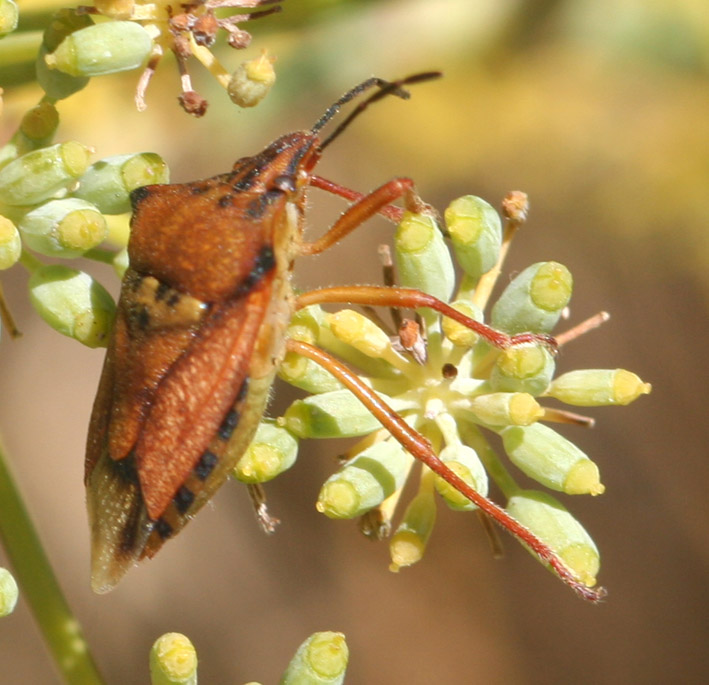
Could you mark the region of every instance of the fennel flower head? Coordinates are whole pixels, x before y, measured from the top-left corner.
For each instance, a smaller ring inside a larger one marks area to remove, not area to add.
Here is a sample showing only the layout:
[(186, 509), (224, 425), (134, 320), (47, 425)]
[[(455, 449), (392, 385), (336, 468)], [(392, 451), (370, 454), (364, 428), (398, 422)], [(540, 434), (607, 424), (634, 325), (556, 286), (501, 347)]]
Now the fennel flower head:
[[(449, 305), (450, 317), (422, 306), (406, 318), (395, 310), (391, 327), (369, 308), (363, 313), (348, 308), (330, 314), (316, 304), (296, 312), (288, 331), (289, 338), (313, 344), (345, 361), (369, 390), (422, 438), (437, 467), (421, 465), (414, 497), (400, 507), (401, 492), (422, 456), (404, 448), (390, 430), (340, 381), (312, 360), (290, 351), (278, 371), (281, 378), (311, 394), (292, 403), (281, 418), (263, 421), (251, 445), (234, 470), (236, 478), (253, 485), (267, 481), (293, 464), (301, 438), (359, 437), (339, 469), (323, 484), (316, 506), (326, 516), (338, 519), (359, 518), (362, 531), (372, 538), (390, 538), (391, 571), (419, 562), (433, 529), (439, 502), (460, 512), (478, 510), (512, 532), (537, 557), (586, 599), (600, 599), (603, 589), (593, 589), (599, 569), (599, 550), (583, 527), (550, 491), (573, 495), (600, 495), (604, 490), (597, 464), (549, 424), (592, 425), (592, 419), (571, 411), (546, 405), (551, 398), (573, 406), (627, 404), (651, 389), (634, 374), (622, 369), (583, 369), (554, 376), (558, 348), (608, 319), (604, 311), (552, 339), (551, 332), (567, 311), (573, 282), (569, 269), (554, 261), (535, 263), (516, 275), (487, 313), (488, 301), (513, 235), (526, 218), (527, 197), (514, 191), (503, 202), (504, 224), (494, 207), (471, 194), (452, 201), (440, 223), (433, 211), (401, 213), (394, 241), (394, 262), (387, 247), (381, 249), (386, 280), (405, 288), (415, 288)], [(516, 483), (516, 470), (538, 483), (539, 488), (524, 488)], [(502, 506), (487, 497), (491, 479), (505, 500)]]

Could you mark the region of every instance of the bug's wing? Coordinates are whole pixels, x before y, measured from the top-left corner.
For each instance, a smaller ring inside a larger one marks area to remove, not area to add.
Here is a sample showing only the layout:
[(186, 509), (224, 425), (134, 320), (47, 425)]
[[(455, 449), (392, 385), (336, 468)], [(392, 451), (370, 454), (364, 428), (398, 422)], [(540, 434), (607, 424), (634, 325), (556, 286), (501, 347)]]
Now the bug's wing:
[(97, 592), (107, 592), (138, 559), (154, 553), (165, 540), (179, 530), (207, 498), (200, 495), (202, 490), (214, 491), (227, 476), (227, 468), (218, 461), (226, 454), (230, 439), (220, 428), (234, 406), (247, 399), (238, 395), (249, 373), (249, 363), (270, 296), (270, 278), (265, 278), (249, 292), (206, 309), (186, 307), (194, 316), (156, 316), (157, 299), (149, 296), (152, 288), (165, 299), (165, 288), (133, 272), (124, 282), (112, 344), (108, 353), (91, 420), (86, 461), (87, 503), (92, 534), (92, 585)]

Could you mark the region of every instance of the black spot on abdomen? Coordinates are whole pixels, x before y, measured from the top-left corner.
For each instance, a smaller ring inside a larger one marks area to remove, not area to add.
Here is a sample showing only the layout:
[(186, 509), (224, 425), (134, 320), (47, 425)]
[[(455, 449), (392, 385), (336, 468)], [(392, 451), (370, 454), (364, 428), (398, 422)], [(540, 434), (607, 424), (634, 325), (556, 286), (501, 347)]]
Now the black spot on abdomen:
[(173, 533), (173, 527), (166, 521), (162, 517), (157, 519), (154, 529), (160, 537), (161, 539), (165, 540), (169, 538)]
[(227, 413), (220, 426), (217, 433), (219, 438), (225, 441), (230, 438), (239, 421), (240, 415), (238, 411), (234, 408), (231, 408)]
[(174, 505), (179, 514), (184, 515), (193, 503), (196, 495), (186, 486), (182, 484), (173, 498)]
[(209, 450), (206, 450), (201, 456), (194, 468), (194, 473), (197, 478), (202, 481), (206, 480), (209, 475), (219, 461), (219, 457)]

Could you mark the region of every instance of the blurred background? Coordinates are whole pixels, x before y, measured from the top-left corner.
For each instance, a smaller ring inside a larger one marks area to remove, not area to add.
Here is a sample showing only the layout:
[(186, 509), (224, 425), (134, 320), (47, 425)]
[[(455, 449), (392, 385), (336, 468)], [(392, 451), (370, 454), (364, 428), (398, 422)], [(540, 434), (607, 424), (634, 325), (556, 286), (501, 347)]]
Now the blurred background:
[[(531, 218), (512, 246), (507, 274), (543, 259), (562, 261), (575, 276), (570, 325), (604, 308), (613, 315), (609, 323), (563, 349), (558, 369), (626, 367), (653, 384), (653, 393), (626, 408), (592, 410), (597, 427), (562, 431), (599, 464), (607, 491), (601, 498), (564, 500), (594, 537), (602, 556), (601, 582), (610, 592), (601, 606), (586, 606), (505, 535), (505, 559), (495, 561), (476, 518), (439, 509), (438, 523), (423, 562), (396, 575), (388, 571), (388, 548), (364, 540), (353, 523), (329, 521), (315, 511), (314, 500), (342, 444), (304, 442), (296, 466), (267, 487), (271, 510), (283, 523), (271, 538), (260, 533), (244, 488), (228, 483), (180, 536), (105, 596), (91, 594), (82, 478), (85, 432), (103, 356), (51, 331), (28, 307), (25, 274), (19, 267), (2, 274), (2, 285), (24, 335), (17, 342), (4, 335), (0, 349), (0, 430), (16, 474), (62, 585), (109, 683), (146, 683), (148, 648), (161, 633), (180, 630), (192, 639), (200, 657), (201, 683), (275, 682), (298, 644), (315, 630), (343, 631), (351, 649), (348, 683), (705, 683), (709, 629), (707, 505), (709, 425), (706, 400), (709, 269), (709, 21), (705, 0), (437, 0), (286, 0), (283, 13), (249, 25), (255, 40), (246, 52), (221, 55), (231, 68), (265, 48), (277, 56), (278, 82), (256, 110), (238, 110), (197, 64), (192, 71), (196, 86), (210, 100), (210, 111), (199, 121), (177, 109), (178, 76), (172, 59), (166, 57), (149, 89), (147, 113), (136, 113), (131, 100), (138, 73), (94, 79), (85, 90), (58, 105), (62, 119), (58, 140), (77, 139), (96, 148), (96, 157), (150, 149), (166, 158), (176, 183), (215, 175), (284, 132), (309, 127), (338, 95), (367, 76), (398, 77), (421, 70), (442, 69), (446, 78), (413, 88), (410, 102), (390, 99), (374, 107), (328, 150), (318, 174), (364, 192), (399, 174), (414, 178), (423, 197), (441, 210), (456, 196), (472, 192), (497, 205), (507, 191), (520, 188), (531, 196)], [(376, 219), (325, 255), (301, 262), (298, 285), (381, 282), (375, 247), (391, 235), (391, 226)], [(8, 682), (51, 683), (58, 679), (23, 600), (13, 616), (0, 621), (0, 662)], [(20, 117), (39, 97), (38, 87), (6, 87), (1, 140), (9, 139)], [(313, 191), (309, 227), (315, 236), (334, 221), (343, 203)], [(279, 383), (269, 413), (279, 415), (296, 394)], [(115, 293), (119, 283), (109, 269), (95, 272)]]

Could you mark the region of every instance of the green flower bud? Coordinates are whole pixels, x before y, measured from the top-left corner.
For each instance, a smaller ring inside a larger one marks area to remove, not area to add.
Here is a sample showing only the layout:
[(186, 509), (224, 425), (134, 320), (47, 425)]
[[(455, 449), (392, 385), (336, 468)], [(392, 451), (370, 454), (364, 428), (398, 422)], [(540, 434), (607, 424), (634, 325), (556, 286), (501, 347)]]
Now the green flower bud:
[(72, 195), (92, 203), (104, 214), (120, 214), (131, 211), (130, 192), (138, 187), (158, 183), (167, 183), (169, 179), (169, 170), (163, 159), (155, 153), (136, 153), (110, 157), (100, 160), (91, 165), (79, 180), (79, 187)]
[(48, 48), (43, 45), (41, 45), (35, 63), (35, 70), (38, 83), (42, 88), (48, 97), (54, 100), (59, 100), (64, 99), (84, 88), (89, 82), (89, 77), (79, 76), (72, 76), (56, 69), (50, 69), (46, 62), (46, 58), (49, 54)]
[(377, 506), (404, 484), (411, 462), (410, 456), (396, 441), (386, 440), (370, 446), (350, 460), (324, 483), (319, 495), (316, 508), (330, 518), (354, 518)]
[(197, 671), (198, 661), (196, 651), (190, 640), (185, 635), (178, 633), (166, 633), (157, 639), (150, 650), (150, 669), (151, 685), (197, 685)]
[(0, 0), (0, 37), (4, 36), (16, 29), (19, 17), (19, 10), (17, 4), (12, 0)]
[(372, 321), (362, 314), (353, 310), (345, 309), (332, 314), (327, 315), (326, 320), (332, 333), (342, 341), (368, 356), (375, 358), (384, 358), (392, 351), (392, 344), (385, 332)]
[(544, 415), (544, 411), (537, 402), (530, 394), (517, 392), (507, 393), (500, 392), (479, 395), (471, 399), (470, 410), (477, 420), (484, 424), (494, 426), (521, 425), (529, 425), (533, 423)]
[(316, 394), (328, 392), (343, 388), (342, 384), (325, 369), (314, 361), (292, 352), (287, 352), (278, 369), (278, 375), (281, 379), (294, 386), (302, 389), (310, 393)]
[[(487, 496), (489, 484), (487, 472), (474, 449), (461, 444), (454, 444), (446, 447), (440, 452), (439, 457), (443, 463), (480, 494)], [(471, 501), (438, 475), (434, 480), (435, 488), (450, 508), (456, 511), (470, 511), (478, 508)]]
[(232, 101), (239, 106), (246, 108), (255, 106), (266, 96), (275, 82), (276, 76), (273, 66), (274, 59), (264, 53), (260, 57), (243, 62), (231, 77), (227, 87), (227, 91)]
[(93, 19), (86, 13), (77, 13), (75, 9), (61, 9), (54, 14), (49, 25), (45, 30), (41, 47), (35, 64), (37, 79), (40, 85), (49, 97), (57, 100), (65, 98), (86, 86), (89, 81), (88, 77), (77, 77), (49, 68), (45, 60), (46, 55), (52, 52), (60, 45), (64, 38), (73, 32), (93, 25)]
[[(300, 438), (352, 437), (366, 434), (380, 428), (380, 423), (358, 399), (348, 390), (343, 389), (312, 396), (293, 402), (285, 413), (283, 418), (285, 427)], [(378, 392), (380, 397), (396, 411), (405, 406), (400, 402)]]
[(499, 215), (492, 206), (480, 198), (472, 195), (467, 195), (453, 201), (445, 211), (445, 221), (458, 262), (468, 276), (477, 279), (492, 268), (496, 263), (499, 256), (502, 238), (502, 229)]
[[(326, 319), (318, 332), (317, 345), (335, 356), (339, 359), (348, 363), (360, 370), (363, 374), (372, 377), (395, 379), (400, 372), (387, 359), (375, 358), (366, 355), (340, 339), (330, 330)], [(397, 355), (392, 349), (392, 355)]]
[(280, 685), (341, 685), (344, 681), (349, 655), (348, 648), (343, 633), (326, 631), (315, 633), (301, 644), (280, 680)]
[[(292, 352), (287, 352), (277, 371), (280, 378), (293, 385), (314, 394), (340, 389), (342, 385), (328, 372), (322, 366), (303, 356)], [(296, 340), (312, 344), (317, 343), (320, 331), (320, 326), (326, 315), (319, 306), (315, 305), (298, 311), (293, 316), (287, 330), (287, 337)]]
[(41, 317), (53, 328), (64, 335), (74, 338), (90, 347), (106, 346), (114, 317), (116, 306), (109, 293), (96, 281), (86, 273), (60, 265), (46, 265), (35, 270), (29, 279), (30, 300)]
[(287, 429), (272, 422), (264, 422), (260, 423), (254, 438), (247, 449), (234, 468), (233, 475), (239, 480), (246, 483), (262, 483), (272, 479), (292, 466), (295, 462), (298, 450), (298, 441)]
[(390, 542), (390, 555), (392, 560), (389, 569), (397, 573), (400, 568), (412, 565), (421, 560), (435, 523), (436, 515), (436, 504), (432, 490), (427, 488), (419, 491), (407, 507), (402, 521), (392, 538)]
[(500, 432), (505, 450), (511, 461), (527, 475), (550, 489), (571, 494), (602, 494), (605, 489), (600, 480), (598, 467), (576, 446), (553, 430), (537, 422), (528, 426), (508, 426)]
[(319, 339), (321, 328), (327, 326), (327, 314), (320, 305), (310, 305), (310, 306), (297, 310), (291, 318), (288, 327), (288, 337), (307, 342), (313, 343), (317, 343)]
[(587, 532), (555, 498), (543, 492), (526, 490), (518, 492), (509, 499), (506, 509), (509, 514), (529, 529), (552, 549), (583, 583), (589, 587), (594, 587), (600, 566), (600, 557), (597, 547)]
[(106, 220), (97, 209), (89, 203), (75, 198), (67, 198), (48, 202), (27, 213), (21, 220), (18, 226), (28, 247), (43, 255), (70, 258), (79, 256), (102, 242), (107, 232)]
[(53, 103), (43, 100), (37, 105), (33, 107), (24, 115), (20, 125), (20, 132), (25, 137), (29, 149), (35, 149), (44, 146), (51, 141), (58, 126), (59, 122), (59, 115), (57, 110)]
[(568, 372), (553, 380), (546, 394), (568, 404), (582, 406), (627, 405), (643, 394), (648, 394), (651, 390), (651, 384), (642, 382), (636, 374), (622, 369), (608, 370), (585, 369)]
[(50, 198), (84, 173), (87, 167), (91, 149), (77, 142), (67, 142), (29, 152), (10, 162), (0, 170), (0, 201), (12, 206), (21, 206), (38, 204)]
[[(445, 335), (454, 345), (462, 347), (473, 347), (479, 338), (478, 334), (462, 324), (454, 320), (447, 317), (442, 317), (442, 328)], [(483, 316), (482, 311), (471, 302), (467, 300), (457, 300), (450, 304), (456, 310), (477, 321), (483, 322)]]
[(0, 567), (0, 617), (5, 617), (13, 612), (17, 602), (19, 594), (18, 586), (13, 576), (9, 570)]
[[(287, 352), (278, 369), (278, 374), (280, 378), (293, 385), (314, 394), (328, 392), (343, 388), (342, 384), (320, 365), (313, 361), (295, 353)], [(312, 305), (295, 312), (288, 326), (286, 337), (311, 344), (318, 344), (322, 330), (327, 328), (327, 313), (318, 305)]]
[(68, 35), (52, 53), (46, 55), (45, 60), (50, 69), (56, 69), (73, 76), (98, 76), (138, 68), (145, 61), (152, 49), (152, 39), (148, 31), (138, 23), (127, 21), (110, 21), (78, 30)]
[(555, 371), (555, 361), (550, 351), (543, 345), (526, 344), (505, 349), (498, 356), (491, 372), (489, 380), (491, 388), (495, 391), (504, 392), (523, 392), (535, 396), (542, 394), (547, 390)]
[(434, 218), (428, 215), (411, 213), (406, 211), (396, 231), (395, 240), (395, 255), (401, 286), (415, 288), (434, 296), (445, 302), (449, 302), (455, 283), (455, 273), (450, 253), (445, 244), (443, 236)]
[(0, 271), (9, 268), (17, 262), (21, 254), (22, 246), (20, 235), (17, 228), (11, 220), (5, 217), (0, 215)]
[(495, 328), (514, 334), (523, 332), (548, 333), (552, 330), (570, 299), (573, 285), (572, 276), (566, 267), (556, 262), (539, 262), (528, 267), (512, 280), (493, 307), (491, 317), (491, 325)]

